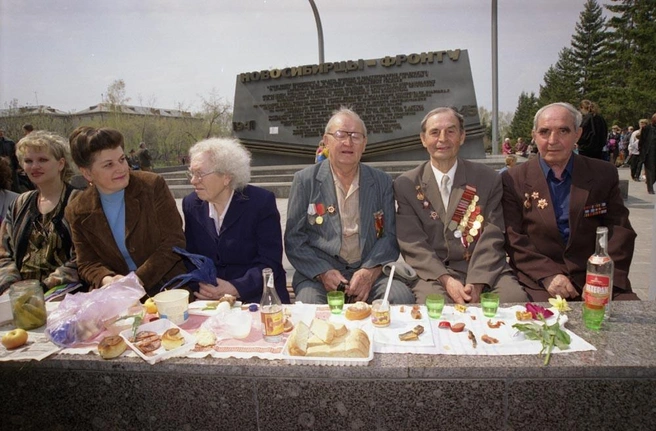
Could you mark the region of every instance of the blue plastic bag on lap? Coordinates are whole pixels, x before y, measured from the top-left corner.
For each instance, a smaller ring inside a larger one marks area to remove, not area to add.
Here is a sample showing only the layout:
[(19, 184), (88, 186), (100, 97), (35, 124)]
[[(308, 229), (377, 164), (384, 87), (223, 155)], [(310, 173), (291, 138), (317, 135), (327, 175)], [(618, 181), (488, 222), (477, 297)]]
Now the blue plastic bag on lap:
[(179, 275), (168, 281), (160, 290), (160, 291), (179, 288), (187, 284), (195, 282), (200, 282), (215, 285), (217, 276), (216, 272), (216, 268), (212, 259), (203, 255), (195, 254), (189, 252), (179, 247), (173, 247), (173, 251), (187, 260), (196, 268), (188, 273)]

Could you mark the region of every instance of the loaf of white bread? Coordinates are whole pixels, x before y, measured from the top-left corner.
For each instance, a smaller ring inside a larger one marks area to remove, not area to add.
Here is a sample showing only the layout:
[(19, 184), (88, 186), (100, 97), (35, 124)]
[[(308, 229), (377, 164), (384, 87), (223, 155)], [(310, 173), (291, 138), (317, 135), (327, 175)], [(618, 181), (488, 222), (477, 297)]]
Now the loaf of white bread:
[(365, 358), (369, 356), (370, 346), (370, 340), (366, 333), (360, 329), (354, 329), (348, 330), (345, 325), (340, 323), (334, 324), (318, 319), (314, 319), (309, 327), (304, 323), (300, 321), (290, 336), (289, 343), (289, 353), (293, 356), (324, 357)]

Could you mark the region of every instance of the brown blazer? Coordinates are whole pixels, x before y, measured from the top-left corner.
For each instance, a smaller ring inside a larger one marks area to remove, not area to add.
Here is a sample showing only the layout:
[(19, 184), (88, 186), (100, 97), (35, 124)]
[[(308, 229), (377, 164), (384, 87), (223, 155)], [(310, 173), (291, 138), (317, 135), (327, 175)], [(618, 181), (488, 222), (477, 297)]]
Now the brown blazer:
[[(525, 296), (507, 265), (504, 247), (504, 224), (501, 203), (502, 189), (499, 173), (484, 165), (459, 158), (450, 197), (449, 208), (445, 210), (430, 162), (426, 162), (397, 178), (393, 184), (398, 207), (396, 218), (398, 242), (405, 261), (415, 269), (420, 280), (413, 290), (421, 302), (417, 287), (422, 288), (422, 282), (435, 283), (440, 276), (448, 273), (458, 278), (464, 283), (482, 283), (493, 289), (503, 287), (508, 289), (507, 301), (524, 300)], [(466, 248), (448, 227), (467, 184), (475, 187), (484, 220), (482, 234), (468, 247), (472, 257), (468, 262), (465, 258)], [(423, 207), (423, 200), (418, 198), (417, 186), (421, 187), (427, 201), (431, 204), (429, 210)], [(430, 214), (433, 209), (439, 217), (433, 219)]]
[[(163, 178), (156, 174), (130, 170), (130, 180), (125, 192), (126, 232), (126, 246), (137, 267), (136, 273), (149, 294), (156, 293), (161, 284), (171, 278), (186, 271), (179, 255), (173, 253), (172, 246), (185, 247), (185, 239), (182, 227), (182, 220), (174, 200)], [(119, 274), (127, 275), (129, 271), (126, 263), (117, 246), (104, 213), (97, 188), (92, 186), (88, 188), (74, 201), (66, 207), (66, 217), (71, 225), (73, 240), (77, 256), (78, 271), (82, 279), (86, 280), (93, 288), (101, 287), (103, 277)]]
[[(619, 289), (630, 294), (631, 288), (628, 273), (633, 254), (636, 235), (629, 221), (629, 211), (624, 205), (620, 192), (617, 168), (607, 162), (574, 154), (569, 215), (570, 234), (568, 243), (564, 244), (558, 230), (547, 181), (537, 158), (512, 168), (502, 174), (504, 194), (503, 207), (506, 226), (506, 248), (513, 268), (522, 284), (527, 287), (527, 293), (535, 300), (545, 300), (549, 296), (541, 284), (542, 279), (557, 274), (565, 274), (577, 289), (580, 293), (585, 283), (587, 259), (595, 252), (596, 229), (599, 225), (609, 228), (608, 251), (615, 264), (614, 281), (615, 290)], [(605, 205), (607, 209), (604, 214), (595, 214), (589, 211), (595, 204)], [(546, 199), (547, 206), (541, 209), (538, 205), (540, 199)], [(524, 207), (527, 192), (529, 196), (528, 208)], [(531, 198), (534, 192), (537, 198)]]

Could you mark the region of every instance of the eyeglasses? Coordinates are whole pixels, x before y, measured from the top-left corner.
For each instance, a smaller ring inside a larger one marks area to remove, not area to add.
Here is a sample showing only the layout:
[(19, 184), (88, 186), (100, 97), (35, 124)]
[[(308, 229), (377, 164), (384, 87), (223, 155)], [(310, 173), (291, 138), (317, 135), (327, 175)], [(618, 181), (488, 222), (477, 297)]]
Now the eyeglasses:
[(195, 178), (202, 181), (203, 178), (216, 172), (213, 171), (205, 173), (195, 172), (191, 171), (187, 171), (186, 174), (187, 178), (191, 181)]
[(328, 132), (327, 134), (332, 136), (339, 141), (344, 143), (349, 137), (354, 144), (359, 144), (363, 143), (365, 136), (363, 133), (357, 132), (351, 132), (340, 130), (335, 131), (337, 132), (332, 133)]

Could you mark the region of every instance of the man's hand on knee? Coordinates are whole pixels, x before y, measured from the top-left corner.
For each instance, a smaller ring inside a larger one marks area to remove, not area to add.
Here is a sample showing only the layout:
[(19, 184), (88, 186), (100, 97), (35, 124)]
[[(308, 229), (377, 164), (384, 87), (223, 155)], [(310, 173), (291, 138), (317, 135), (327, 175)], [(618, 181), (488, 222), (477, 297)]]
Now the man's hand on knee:
[(471, 286), (467, 289), (460, 281), (453, 277), (446, 274), (441, 276), (439, 280), (442, 285), (449, 296), (455, 303), (460, 304), (464, 304), (472, 300), (471, 294)]

